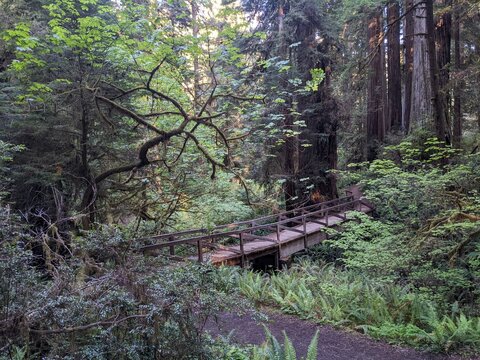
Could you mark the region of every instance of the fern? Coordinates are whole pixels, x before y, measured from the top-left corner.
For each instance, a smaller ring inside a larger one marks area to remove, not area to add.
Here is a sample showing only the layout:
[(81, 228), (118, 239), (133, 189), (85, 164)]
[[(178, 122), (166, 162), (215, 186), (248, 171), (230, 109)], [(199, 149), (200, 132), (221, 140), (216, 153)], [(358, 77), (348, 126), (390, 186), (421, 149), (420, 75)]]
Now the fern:
[[(284, 342), (283, 346), (270, 331), (265, 325), (264, 327), (266, 340), (263, 346), (255, 348), (252, 357), (255, 360), (297, 360), (298, 358), (293, 344), (287, 335), (283, 330)], [(308, 347), (306, 359), (304, 360), (316, 360), (318, 351), (318, 341), (319, 331), (317, 330)]]
[(318, 347), (318, 343), (319, 331), (317, 330), (308, 347), (306, 360), (315, 360), (317, 359)]

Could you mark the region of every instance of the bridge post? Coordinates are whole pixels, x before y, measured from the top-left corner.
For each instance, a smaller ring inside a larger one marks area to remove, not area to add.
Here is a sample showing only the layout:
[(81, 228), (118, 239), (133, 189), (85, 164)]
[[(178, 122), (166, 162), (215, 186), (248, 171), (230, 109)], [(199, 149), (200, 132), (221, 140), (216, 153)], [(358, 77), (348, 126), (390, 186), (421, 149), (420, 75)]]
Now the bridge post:
[(203, 248), (202, 250), (203, 244), (203, 242), (200, 238), (197, 242), (198, 252), (198, 262), (202, 263), (203, 261)]
[(276, 257), (276, 262), (275, 266), (278, 268), (279, 267), (279, 263), (281, 255), (281, 248), (280, 231), (280, 224), (277, 223), (276, 225), (276, 229), (277, 245), (278, 249), (277, 251), (278, 253)]
[(239, 237), (240, 243), (240, 247), (241, 255), (240, 264), (241, 268), (243, 268), (245, 264), (244, 265), (245, 259), (243, 238), (243, 234), (244, 233), (240, 232)]
[[(172, 257), (173, 256), (175, 255), (175, 250), (173, 245), (169, 246), (169, 253)], [(174, 241), (174, 237), (173, 235), (169, 237), (168, 240), (170, 242)]]
[(308, 244), (307, 241), (306, 221), (306, 216), (308, 216), (304, 213), (302, 217), (303, 230), (304, 238), (304, 249), (307, 249)]

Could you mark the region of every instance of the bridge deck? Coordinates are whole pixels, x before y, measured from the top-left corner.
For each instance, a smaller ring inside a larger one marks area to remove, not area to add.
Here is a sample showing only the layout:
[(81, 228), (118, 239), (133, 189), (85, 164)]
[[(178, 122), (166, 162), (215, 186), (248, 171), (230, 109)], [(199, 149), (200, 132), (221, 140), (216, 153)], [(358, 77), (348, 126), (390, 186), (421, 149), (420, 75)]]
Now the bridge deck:
[[(290, 229), (281, 230), (279, 234), (279, 242), (277, 242), (277, 233), (272, 233), (262, 236), (262, 239), (253, 239), (243, 245), (243, 250), (245, 258), (254, 258), (256, 254), (262, 254), (277, 251), (279, 247), (286, 247), (290, 243), (300, 240), (304, 240), (305, 236), (309, 237), (320, 232), (323, 232), (326, 227), (333, 227), (343, 222), (348, 216), (347, 212), (345, 211), (334, 215), (325, 216), (318, 219), (318, 222), (328, 223), (328, 226), (315, 222), (307, 222), (305, 225), (305, 234), (303, 225), (294, 226)], [(236, 262), (240, 262), (241, 254), (240, 245), (234, 245), (212, 252), (207, 257), (213, 264), (220, 264)], [(366, 205), (360, 205), (362, 206), (355, 210), (368, 213), (373, 209)], [(271, 239), (271, 241), (265, 240), (263, 238)]]

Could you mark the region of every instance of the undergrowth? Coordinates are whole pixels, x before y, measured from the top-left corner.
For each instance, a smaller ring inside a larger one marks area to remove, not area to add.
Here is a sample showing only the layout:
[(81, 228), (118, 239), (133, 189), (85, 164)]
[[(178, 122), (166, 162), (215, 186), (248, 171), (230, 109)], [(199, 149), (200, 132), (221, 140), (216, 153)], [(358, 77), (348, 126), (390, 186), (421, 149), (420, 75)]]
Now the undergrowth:
[(221, 344), (217, 347), (223, 349), (223, 353), (219, 353), (220, 357), (225, 360), (295, 360), (299, 359), (306, 360), (316, 360), (318, 352), (318, 343), (319, 331), (317, 331), (312, 338), (308, 347), (306, 357), (302, 358), (298, 357), (294, 345), (284, 330), (283, 333), (283, 344), (273, 335), (267, 327), (264, 327), (265, 335), (265, 340), (263, 344), (259, 346), (243, 346), (233, 345), (227, 340), (225, 344)]
[(320, 265), (307, 261), (302, 261), (291, 268), (270, 275), (255, 273), (250, 271), (238, 272), (237, 279), (240, 291), (246, 296), (260, 303), (276, 307), (285, 313), (295, 315), (301, 318), (355, 329), (376, 338), (386, 339), (391, 342), (437, 351), (451, 351), (462, 348), (474, 350), (480, 348), (480, 317), (468, 317), (463, 314), (442, 315), (434, 303), (421, 294), (415, 292), (407, 286), (402, 286), (374, 281), (351, 271), (340, 270), (331, 265)]

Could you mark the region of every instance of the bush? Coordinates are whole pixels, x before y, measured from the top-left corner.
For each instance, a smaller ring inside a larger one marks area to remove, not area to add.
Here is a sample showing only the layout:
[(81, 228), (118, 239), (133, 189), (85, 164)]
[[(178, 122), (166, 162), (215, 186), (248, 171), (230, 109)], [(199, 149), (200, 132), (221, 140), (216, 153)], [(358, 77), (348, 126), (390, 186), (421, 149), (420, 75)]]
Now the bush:
[(361, 183), (368, 199), (374, 203), (378, 221), (357, 214), (358, 224), (351, 222), (343, 225), (343, 232), (337, 235), (321, 250), (325, 254), (336, 254), (335, 262), (354, 270), (360, 270), (377, 279), (388, 279), (401, 283), (408, 283), (429, 296), (447, 310), (455, 301), (475, 315), (479, 315), (480, 296), (480, 272), (477, 251), (480, 241), (480, 154), (460, 155), (458, 151), (442, 144), (435, 140), (429, 139), (420, 146), (408, 141), (387, 148), (383, 157), (372, 162), (355, 165), (357, 171), (346, 173), (344, 178)]
[(208, 265), (190, 264), (164, 266), (161, 260), (135, 253), (128, 242), (117, 229), (102, 232), (93, 232), (87, 237), (73, 242), (72, 251), (79, 256), (54, 262), (55, 269), (49, 273), (36, 266), (32, 253), (24, 249), (25, 241), (4, 241), (0, 248), (0, 325), (0, 344), (8, 344), (0, 349), (5, 356), (25, 352), (26, 358), (65, 359), (83, 358), (90, 359), (138, 359), (151, 358), (172, 359), (215, 358), (211, 339), (202, 330), (207, 320), (224, 311), (240, 311), (249, 307), (247, 301), (238, 301), (239, 297), (235, 290), (226, 290), (214, 268)]

